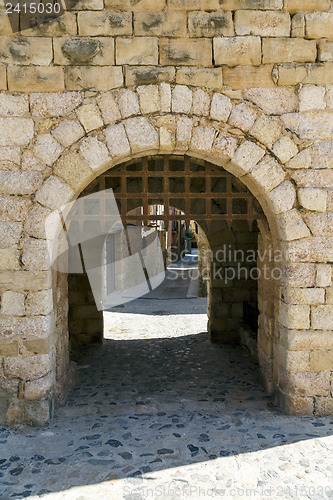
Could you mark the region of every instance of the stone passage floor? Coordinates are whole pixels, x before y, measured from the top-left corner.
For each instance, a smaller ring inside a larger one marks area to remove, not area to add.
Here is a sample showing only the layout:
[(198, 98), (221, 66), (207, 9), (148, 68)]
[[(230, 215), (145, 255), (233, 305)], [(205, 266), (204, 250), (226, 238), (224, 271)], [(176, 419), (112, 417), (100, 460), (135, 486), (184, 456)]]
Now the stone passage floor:
[(259, 384), (257, 367), (242, 348), (222, 347), (208, 343), (206, 332), (205, 299), (161, 300), (140, 299), (105, 315), (106, 337), (104, 346), (83, 352), (78, 360), (79, 370), (79, 384), (48, 428), (40, 429), (31, 428), (18, 430), (0, 429), (0, 495), (1, 499), (24, 498), (68, 499), (87, 500), (96, 499), (125, 500), (203, 498), (324, 499), (333, 497), (333, 417), (293, 417), (281, 415)]

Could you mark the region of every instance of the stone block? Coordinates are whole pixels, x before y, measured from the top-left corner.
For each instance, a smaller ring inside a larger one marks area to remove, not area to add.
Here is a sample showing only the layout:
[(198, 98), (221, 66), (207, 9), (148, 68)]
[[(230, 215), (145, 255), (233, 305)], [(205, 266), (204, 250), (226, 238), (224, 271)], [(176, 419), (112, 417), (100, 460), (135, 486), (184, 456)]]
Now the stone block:
[(63, 147), (67, 147), (78, 141), (82, 137), (83, 137), (85, 133), (83, 127), (77, 121), (73, 120), (64, 120), (52, 130), (52, 134), (55, 138)]
[(214, 59), (216, 65), (225, 65), (229, 66), (246, 65), (259, 66), (261, 63), (261, 41), (260, 37), (252, 36), (237, 36), (235, 37), (215, 37), (213, 41)]
[(211, 150), (215, 136), (216, 132), (214, 128), (210, 127), (199, 126), (193, 128), (191, 143), (190, 147), (192, 151), (203, 151), (203, 152)]
[(306, 349), (310, 351), (319, 350), (329, 350), (333, 348), (333, 338), (330, 331), (298, 330), (290, 330), (282, 328), (280, 332), (280, 336), (281, 342), (288, 350), (304, 350)]
[(48, 252), (47, 243), (45, 240), (40, 240), (27, 238), (25, 241), (22, 256), (22, 262), (25, 268), (29, 270), (48, 270), (50, 264), (50, 260)]
[(311, 111), (312, 112), (300, 113), (288, 113), (282, 116), (282, 120), (287, 128), (298, 135), (300, 139), (311, 140), (329, 139), (333, 138), (333, 122), (331, 113), (322, 111), (315, 112)]
[(64, 148), (53, 138), (51, 134), (44, 134), (38, 136), (33, 149), (33, 152), (35, 156), (47, 165), (50, 166), (58, 159)]
[(313, 12), (305, 14), (306, 26), (306, 38), (317, 39), (324, 38), (328, 39), (333, 38), (333, 12)]
[(300, 152), (293, 158), (287, 163), (286, 167), (290, 169), (308, 169), (311, 165), (311, 156), (310, 151), (309, 149), (305, 149)]
[(296, 145), (289, 137), (284, 136), (276, 142), (273, 146), (273, 150), (272, 148), (273, 153), (277, 156), (282, 163), (286, 163), (287, 162), (297, 155), (298, 151), (298, 147)]
[(331, 416), (333, 413), (333, 398), (331, 395), (326, 397), (318, 396), (315, 399), (315, 409), (314, 414), (320, 416)]
[(97, 98), (97, 102), (102, 114), (103, 119), (105, 124), (110, 124), (115, 122), (121, 119), (120, 111), (112, 93), (113, 92), (107, 92), (105, 93), (101, 93)]
[(136, 11), (134, 14), (134, 32), (135, 36), (157, 36), (180, 37), (186, 37), (186, 32), (187, 18), (185, 12), (177, 12), (170, 10), (163, 11), (154, 10), (150, 11)]
[(0, 248), (4, 248), (15, 247), (18, 245), (22, 232), (22, 224), (17, 222), (0, 222)]
[(311, 327), (317, 330), (332, 330), (333, 306), (329, 304), (330, 305), (311, 306)]
[(310, 329), (310, 309), (309, 305), (301, 305), (287, 304), (283, 302), (280, 302), (279, 309), (279, 321), (282, 326), (292, 329)]
[(230, 87), (233, 89), (241, 89), (263, 87), (274, 87), (273, 76), (272, 78), (273, 65), (262, 65), (257, 67), (251, 66), (238, 66), (231, 68), (224, 66), (223, 69), (223, 81), (225, 85)]
[(92, 90), (105, 91), (123, 86), (123, 75), (121, 67), (107, 66), (100, 67), (88, 66), (69, 66), (65, 68), (65, 84), (67, 90)]
[(11, 19), (9, 19), (9, 15), (6, 13), (4, 2), (2, 2), (0, 6), (0, 31), (1, 35), (12, 35), (18, 31), (18, 16), (11, 16)]
[(256, 110), (244, 103), (240, 103), (233, 107), (228, 122), (231, 125), (238, 128), (244, 132), (248, 132), (248, 130), (252, 127), (255, 122), (257, 118), (257, 114)]
[(193, 11), (188, 13), (188, 24), (190, 37), (204, 37), (227, 36), (234, 36), (234, 28), (232, 14), (231, 12), (219, 11), (211, 12)]
[(132, 153), (135, 153), (139, 151), (157, 151), (159, 147), (159, 137), (157, 132), (147, 119), (143, 117), (138, 117), (136, 118), (131, 118), (127, 119), (124, 123), (126, 131), (130, 145)]
[[(333, 85), (328, 85), (326, 91), (326, 97), (327, 107), (333, 110)], [(333, 57), (332, 58), (333, 60)]]
[(330, 10), (330, 0), (285, 0), (284, 5), (284, 9), (292, 13), (296, 13), (298, 11), (315, 11)]
[(180, 151), (187, 151), (190, 145), (192, 133), (192, 120), (187, 117), (180, 117), (177, 119), (176, 130), (176, 149)]
[(42, 184), (43, 178), (42, 174), (38, 172), (0, 172), (0, 190), (3, 194), (18, 195), (25, 195), (34, 193), (40, 186)]
[(187, 85), (191, 85), (195, 84), (196, 86), (203, 87), (210, 89), (220, 89), (222, 86), (222, 68), (205, 68), (185, 67), (181, 67), (177, 69), (176, 78), (176, 83), (181, 84)]
[(202, 90), (202, 89), (198, 89), (193, 92), (192, 109), (192, 113), (199, 116), (208, 116), (209, 114), (211, 100), (209, 94)]
[(164, 81), (169, 82), (173, 82), (175, 75), (175, 67), (151, 66), (125, 66), (125, 74), (126, 86), (138, 85), (153, 84), (157, 84)]
[(327, 61), (329, 62), (333, 60), (333, 42), (332, 40), (328, 40), (322, 39), (323, 40), (319, 40), (318, 47), (318, 60), (322, 62), (326, 62)]
[(240, 168), (239, 175), (243, 175), (251, 171), (265, 155), (265, 150), (254, 143), (249, 141), (244, 141), (241, 145), (237, 150), (232, 160), (235, 165)]
[(44, 183), (40, 190), (36, 194), (36, 200), (43, 205), (49, 208), (54, 210), (58, 209), (73, 199), (74, 195), (74, 191), (70, 187), (70, 186), (61, 180), (57, 177), (53, 175), (48, 178)]
[(0, 346), (0, 356), (3, 357), (13, 357), (18, 356), (19, 352), (18, 347), (18, 345), (16, 341), (12, 342), (4, 342), (2, 339)]
[(333, 238), (327, 237), (312, 237), (310, 238), (305, 238), (301, 240), (289, 243), (288, 248), (291, 261), (296, 262), (327, 262), (327, 260), (332, 261), (333, 259)]
[(8, 90), (15, 92), (60, 92), (64, 90), (64, 81), (63, 70), (61, 67), (45, 66), (36, 66), (32, 67), (8, 67), (7, 71), (8, 79)]
[(13, 400), (10, 404), (6, 413), (6, 425), (11, 426), (18, 424), (22, 424), (37, 426), (42, 426), (46, 425), (53, 416), (52, 411), (52, 407), (49, 400), (28, 402), (20, 400)]
[(278, 85), (285, 86), (293, 86), (302, 82), (306, 81), (308, 69), (306, 65), (298, 64), (294, 63), (290, 63), (286, 64), (279, 65), (276, 69), (278, 77)]
[(333, 236), (333, 213), (308, 213), (304, 215), (304, 219), (311, 231), (314, 236), (326, 236), (328, 237)]
[(304, 84), (325, 85), (333, 84), (333, 63), (330, 61), (325, 63), (321, 63), (309, 64), (307, 68), (307, 74), (306, 78), (302, 81)]
[(0, 117), (16, 117), (25, 116), (29, 114), (29, 105), (28, 96), (24, 95), (0, 94)]
[[(285, 173), (281, 166), (272, 158), (267, 156), (251, 169), (251, 178), (255, 180), (258, 185), (260, 190), (270, 191), (281, 184), (285, 178)], [(280, 189), (275, 195), (275, 207), (278, 211), (279, 206), (281, 209), (281, 202), (278, 201), (279, 195), (283, 195), (282, 194)], [(290, 198), (291, 194), (287, 187), (288, 195)], [(287, 185), (283, 184), (282, 191), (285, 186)]]
[(2, 287), (7, 290), (19, 291), (26, 290), (39, 290), (51, 287), (51, 275), (50, 271), (45, 272), (43, 271), (36, 271), (38, 272), (23, 270), (19, 270), (17, 271), (5, 271), (1, 272), (1, 279)]
[(140, 113), (140, 109), (138, 97), (136, 93), (129, 89), (120, 89), (115, 95), (116, 101), (118, 105), (122, 118), (126, 118)]
[(183, 38), (176, 39), (168, 38), (161, 38), (159, 43), (160, 49), (160, 64), (163, 65), (188, 66), (212, 66), (212, 45), (211, 40), (202, 38), (193, 39)]
[(48, 398), (51, 392), (55, 385), (55, 373), (51, 372), (45, 376), (40, 378), (36, 380), (31, 380), (26, 382), (24, 388), (24, 399), (28, 401), (37, 400), (42, 400)]
[(19, 356), (6, 359), (4, 363), (4, 368), (5, 376), (10, 377), (17, 378), (21, 380), (30, 380), (37, 379), (49, 373), (52, 369), (52, 359), (47, 353), (42, 355), (34, 355), (26, 357)]
[(283, 283), (290, 287), (314, 287), (315, 282), (316, 268), (314, 264), (306, 263), (289, 263), (285, 266), (282, 279)]
[(280, 115), (287, 113), (298, 111), (298, 99), (294, 89), (284, 88), (251, 88), (243, 91), (243, 97), (260, 107), (266, 114), (273, 115)]
[(311, 211), (322, 212), (326, 212), (328, 195), (326, 190), (318, 188), (300, 188), (298, 191), (298, 199), (301, 206), (306, 209)]
[(168, 8), (174, 10), (180, 11), (203, 10), (211, 10), (220, 8), (220, 0), (168, 0)]
[(54, 174), (60, 177), (70, 186), (75, 190), (77, 190), (79, 186), (84, 186), (92, 177), (92, 171), (84, 160), (79, 153), (74, 151), (70, 151), (61, 156), (61, 157), (57, 162), (54, 168)]
[(235, 30), (237, 35), (255, 35), (263, 37), (289, 37), (291, 25), (290, 15), (286, 12), (280, 12), (257, 10), (250, 11), (246, 10), (239, 10), (235, 12), (234, 20), (235, 24)]
[(311, 236), (309, 229), (296, 209), (293, 209), (289, 211), (279, 215), (279, 219), (278, 222), (281, 238), (287, 241), (291, 241), (303, 238), (307, 238)]
[(332, 268), (330, 264), (318, 264), (317, 266), (316, 281), (316, 286), (323, 287), (327, 287), (331, 286), (332, 280)]
[(42, 316), (47, 315), (51, 313), (53, 308), (53, 302), (52, 289), (48, 289), (50, 290), (45, 290), (30, 292), (27, 297), (25, 304), (26, 310), (26, 314), (30, 316)]
[(1, 303), (1, 314), (7, 315), (20, 316), (24, 316), (25, 312), (24, 302), (25, 298), (24, 294), (11, 291), (7, 291), (2, 294)]
[(62, 37), (60, 38), (53, 38), (54, 56), (54, 65), (80, 65), (109, 66), (114, 64), (114, 39), (109, 37), (79, 38), (70, 38)]
[(119, 65), (125, 64), (138, 65), (151, 65), (158, 64), (158, 39), (154, 37), (147, 37), (125, 38), (120, 37), (116, 39), (116, 64)]
[(155, 113), (160, 111), (160, 100), (159, 89), (158, 85), (143, 85), (136, 88), (139, 97), (140, 109), (143, 114), (148, 114)]
[(298, 12), (292, 17), (291, 26), (291, 36), (294, 37), (305, 38), (305, 17), (303, 12)]
[(166, 4), (166, 0), (138, 0), (134, 2), (131, 0), (105, 0), (105, 9), (110, 8), (110, 9), (135, 11), (140, 10), (150, 10), (154, 9), (159, 10), (163, 10)]
[(264, 38), (262, 42), (262, 50), (263, 58), (262, 60), (263, 64), (271, 63), (304, 62), (316, 62), (317, 52), (316, 42), (313, 40), (307, 40), (296, 38)]
[(225, 122), (227, 122), (231, 112), (232, 108), (232, 103), (229, 97), (228, 97), (223, 94), (218, 93), (214, 93), (211, 104), (210, 117), (214, 120)]
[(299, 93), (299, 111), (301, 112), (315, 110), (322, 110), (326, 108), (325, 95), (325, 88), (312, 85), (307, 85), (302, 87)]
[(295, 189), (293, 185), (290, 181), (285, 181), (271, 191), (269, 199), (272, 204), (272, 208), (273, 212), (277, 214), (285, 212), (293, 208), (296, 197), (296, 193)]
[(27, 65), (48, 66), (52, 61), (53, 56), (52, 45), (52, 40), (47, 38), (33, 37), (21, 37), (17, 38), (1, 36), (0, 39), (0, 62), (12, 65), (18, 65), (22, 66)]
[(294, 304), (315, 305), (324, 304), (325, 300), (325, 292), (323, 288), (292, 288), (288, 287), (290, 288), (282, 289), (281, 296), (284, 302)]
[(313, 143), (309, 150), (311, 154), (311, 164), (312, 168), (319, 169), (324, 169), (328, 168), (329, 169), (333, 168), (333, 140), (329, 140), (327, 141), (318, 141)]
[(104, 124), (99, 109), (95, 103), (85, 103), (77, 109), (76, 112), (79, 120), (83, 126), (86, 132), (90, 132), (93, 130), (103, 127)]
[(20, 20), (21, 24), (21, 29), (25, 37), (56, 37), (66, 35), (77, 35), (77, 29), (76, 14), (72, 12), (62, 12), (61, 16), (54, 18), (48, 18), (47, 22), (46, 22), (33, 26), (29, 19), (29, 16), (21, 16)]
[(108, 148), (112, 157), (120, 157), (124, 156), (125, 157), (130, 154), (130, 148), (126, 133), (123, 124), (116, 124), (118, 125), (113, 125), (109, 127), (105, 130), (105, 135)]
[(282, 129), (280, 123), (276, 119), (268, 117), (262, 115), (257, 119), (255, 123), (250, 130), (249, 134), (256, 138), (257, 140), (270, 149), (271, 149), (274, 143), (281, 137)]
[(41, 117), (41, 118), (60, 117), (65, 116), (69, 114), (80, 105), (83, 99), (83, 94), (79, 92), (71, 92), (61, 93), (54, 92), (50, 93), (34, 93), (30, 94), (30, 107), (32, 116)]
[(280, 345), (278, 355), (279, 360), (278, 361), (280, 365), (284, 367), (287, 371), (296, 372), (305, 372), (309, 370), (310, 358), (310, 353), (306, 350), (302, 351), (300, 350), (294, 351), (290, 351), (286, 349)]
[(238, 142), (236, 138), (227, 134), (223, 132), (217, 133), (215, 130), (215, 138), (212, 150), (213, 154), (217, 156), (219, 160), (224, 159), (228, 161), (235, 156), (236, 150), (237, 150)]
[(7, 270), (15, 270), (20, 269), (19, 252), (19, 251), (14, 249), (8, 248), (10, 249), (0, 249), (0, 271)]
[(41, 239), (46, 239), (45, 225), (46, 219), (52, 212), (39, 204), (35, 204), (30, 211), (25, 223), (24, 229), (26, 234), (31, 237)]
[(160, 86), (161, 112), (170, 112), (171, 108), (171, 96), (172, 96), (170, 84), (166, 83), (161, 83)]
[(80, 36), (111, 36), (120, 35), (124, 36), (128, 35), (132, 35), (132, 13), (128, 12), (111, 10), (104, 10), (100, 12), (95, 11), (81, 12), (78, 13), (78, 30)]
[(100, 141), (95, 137), (88, 137), (83, 140), (80, 147), (80, 152), (82, 156), (87, 163), (90, 168), (94, 170), (98, 169), (104, 165), (111, 160), (106, 145)]
[(0, 196), (0, 221), (13, 221), (20, 222), (24, 221), (27, 216), (31, 201), (25, 199), (21, 197), (7, 196)]
[(33, 137), (34, 131), (34, 125), (33, 121), (29, 118), (19, 118), (15, 117), (3, 118), (0, 117), (0, 146), (26, 146), (30, 142)]
[(1, 65), (0, 68), (0, 90), (7, 90), (7, 76), (6, 67)]
[(190, 113), (192, 105), (192, 91), (186, 86), (181, 85), (177, 85), (172, 92), (172, 100), (171, 104), (173, 113), (182, 113), (186, 114)]

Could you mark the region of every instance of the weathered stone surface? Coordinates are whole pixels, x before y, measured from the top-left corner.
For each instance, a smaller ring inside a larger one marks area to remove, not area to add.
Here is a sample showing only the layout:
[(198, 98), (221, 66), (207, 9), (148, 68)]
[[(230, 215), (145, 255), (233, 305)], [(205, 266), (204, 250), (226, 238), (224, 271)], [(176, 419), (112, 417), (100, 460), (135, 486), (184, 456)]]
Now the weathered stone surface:
[(135, 153), (139, 151), (144, 150), (151, 151), (158, 150), (159, 144), (159, 140), (157, 132), (147, 119), (142, 117), (136, 118), (130, 118), (124, 122), (125, 127), (132, 153)]
[(68, 66), (65, 70), (65, 84), (67, 90), (96, 90), (105, 91), (119, 87), (123, 84), (123, 75), (121, 67), (109, 66), (100, 67), (86, 66)]
[(125, 156), (130, 154), (130, 147), (126, 133), (123, 124), (114, 125), (109, 127), (105, 130), (105, 135), (107, 143), (108, 148), (112, 157), (118, 157)]
[(181, 84), (188, 85), (192, 85), (194, 84), (201, 87), (205, 87), (209, 89), (220, 89), (222, 86), (222, 68), (205, 68), (185, 67), (181, 67), (177, 69), (176, 78), (176, 83)]
[(298, 107), (298, 101), (296, 93), (293, 89), (276, 88), (272, 89), (268, 88), (258, 88), (254, 89), (249, 89), (242, 92), (244, 97), (258, 106), (266, 113), (272, 115), (279, 115), (297, 111)]
[(18, 195), (25, 195), (34, 193), (38, 189), (42, 183), (43, 178), (40, 172), (0, 172), (0, 190), (3, 194)]
[(184, 151), (188, 150), (190, 144), (192, 133), (192, 120), (187, 117), (180, 117), (177, 119), (176, 130), (176, 146), (177, 150)]
[[(258, 183), (260, 187), (266, 191), (270, 191), (281, 183), (285, 178), (285, 173), (281, 166), (272, 158), (267, 156), (251, 169), (251, 177)], [(276, 200), (277, 204), (279, 202)]]
[(135, 10), (133, 11), (142, 10), (151, 10), (149, 9), (163, 10), (166, 4), (165, 0), (140, 0), (133, 2), (130, 0), (106, 0), (105, 4), (105, 8), (109, 8), (119, 10)]
[(158, 36), (179, 37), (186, 36), (186, 30), (187, 20), (185, 12), (174, 12), (170, 10), (162, 11), (152, 10), (150, 11), (138, 11), (134, 13), (134, 34), (141, 36), (153, 35)]
[[(1, 148), (0, 149), (0, 163), (1, 167), (0, 168), (4, 170), (8, 170), (7, 169), (6, 167), (13, 164), (19, 165), (20, 164), (21, 156), (21, 151), (20, 147), (3, 147)], [(11, 169), (9, 168), (8, 168), (9, 171)]]
[(252, 142), (246, 140), (237, 150), (232, 160), (234, 164), (238, 166), (241, 170), (241, 174), (245, 174), (252, 170), (265, 155), (265, 150)]
[(132, 16), (131, 12), (123, 12), (112, 10), (105, 10), (101, 12), (94, 11), (84, 12), (78, 12), (78, 23), (79, 35), (84, 36), (99, 36), (132, 35)]
[[(325, 292), (323, 288), (286, 288), (281, 291), (281, 296), (284, 302), (294, 304), (299, 304), (314, 305), (323, 304), (325, 301)], [(304, 349), (311, 347), (305, 344)]]
[(328, 236), (328, 237), (333, 235), (333, 213), (328, 213), (324, 214), (320, 213), (308, 213), (303, 216), (312, 233), (316, 236)]
[(232, 16), (231, 12), (225, 12), (223, 11), (211, 12), (194, 11), (189, 13), (188, 18), (189, 31), (190, 37), (204, 37), (227, 36), (234, 36), (234, 29)]
[(11, 117), (27, 116), (29, 112), (29, 105), (28, 96), (23, 95), (23, 96), (19, 95), (5, 94), (0, 94), (0, 117)]
[(312, 13), (308, 13), (305, 15), (306, 23), (306, 34), (307, 38), (312, 38), (316, 39), (321, 38), (333, 38), (333, 13), (325, 12), (316, 12)]
[(307, 226), (302, 219), (302, 218), (296, 209), (293, 209), (289, 211), (279, 215), (278, 222), (282, 239), (289, 241), (295, 240), (303, 238), (307, 238), (311, 236), (311, 234)]
[(326, 190), (317, 188), (300, 188), (298, 191), (298, 198), (300, 205), (306, 209), (311, 211), (322, 212), (326, 212), (328, 195)]
[(297, 37), (304, 38), (305, 36), (305, 17), (303, 12), (298, 12), (292, 17), (291, 32), (291, 36), (293, 37)]
[(82, 137), (83, 137), (85, 133), (82, 127), (77, 121), (73, 120), (65, 120), (59, 124), (56, 128), (52, 130), (52, 134), (55, 138), (63, 147), (67, 147), (78, 141)]
[(105, 124), (110, 124), (115, 122), (121, 119), (120, 111), (115, 100), (112, 92), (105, 92), (107, 93), (102, 93), (98, 96), (97, 101), (99, 107), (101, 111), (103, 119)]
[(252, 12), (247, 10), (239, 10), (235, 12), (235, 30), (237, 35), (258, 35), (264, 37), (288, 37), (290, 34), (290, 15), (285, 12), (263, 11), (257, 10)]
[(279, 311), (279, 320), (282, 326), (292, 329), (306, 329), (310, 328), (310, 307), (307, 305), (301, 305), (285, 304), (284, 302), (280, 302)]
[(223, 157), (227, 161), (234, 157), (235, 155), (238, 144), (238, 142), (236, 138), (222, 132), (218, 133), (215, 130), (215, 138), (212, 150), (213, 153), (216, 154), (219, 159), (223, 159)]
[(276, 120), (262, 115), (257, 119), (255, 123), (250, 130), (249, 133), (263, 144), (269, 148), (272, 148), (273, 144), (281, 137), (282, 129), (280, 123)]
[(29, 207), (31, 203), (31, 200), (20, 197), (10, 196), (0, 196), (0, 221), (15, 221), (20, 222), (24, 221), (28, 213)]
[(213, 96), (211, 105), (210, 116), (213, 120), (224, 121), (222, 122), (227, 122), (231, 112), (232, 108), (232, 103), (229, 97), (219, 93), (215, 93)]
[(38, 204), (32, 207), (26, 220), (24, 228), (27, 235), (31, 237), (35, 238), (46, 239), (45, 226), (46, 219), (52, 212), (50, 210)]
[(298, 152), (298, 149), (296, 145), (289, 137), (284, 136), (276, 142), (273, 146), (273, 151), (275, 155), (279, 158), (282, 163), (286, 163), (287, 162), (292, 158), (296, 156)]
[[(174, 80), (175, 72), (175, 68), (170, 66), (125, 66), (125, 74), (126, 86), (138, 85), (151, 84), (156, 84), (164, 81), (171, 82)], [(184, 83), (183, 81), (178, 83)]]
[(311, 154), (311, 164), (312, 168), (319, 169), (325, 169), (325, 168), (329, 169), (333, 168), (333, 139), (328, 141), (321, 141), (313, 143), (309, 150)]
[(77, 30), (76, 15), (72, 12), (63, 12), (60, 17), (53, 18), (48, 18), (47, 22), (39, 24), (33, 26), (29, 19), (29, 16), (21, 16), (20, 23), (21, 21), (21, 30), (23, 31), (25, 37), (29, 37), (33, 36), (40, 37), (54, 37), (66, 35), (77, 35)]
[(92, 176), (92, 171), (84, 160), (81, 155), (74, 151), (70, 151), (61, 156), (61, 157), (57, 162), (54, 168), (54, 173), (66, 181), (68, 185), (72, 187), (73, 189), (77, 189), (87, 183)]
[(29, 238), (25, 240), (24, 245), (22, 256), (22, 262), (25, 268), (29, 270), (48, 270), (50, 265), (50, 261), (48, 253), (47, 242), (44, 240), (31, 239)]
[(230, 125), (240, 129), (246, 133), (253, 125), (256, 120), (257, 116), (257, 111), (244, 103), (239, 103), (241, 104), (236, 105), (232, 110), (228, 121)]
[(121, 115), (124, 118), (126, 118), (140, 113), (140, 109), (138, 97), (136, 93), (131, 90), (127, 89), (121, 89), (115, 94)]
[(198, 89), (193, 92), (192, 109), (192, 113), (201, 116), (207, 116), (209, 115), (210, 105), (211, 100), (209, 94), (207, 93), (201, 89)]
[(0, 39), (0, 62), (12, 65), (34, 65), (47, 66), (51, 63), (53, 55), (52, 50), (52, 39), (33, 37), (23, 37), (15, 38), (2, 36)]
[(285, 0), (284, 5), (285, 10), (290, 11), (288, 12), (294, 13), (298, 11), (314, 11), (329, 10), (330, 6), (330, 0)]
[(331, 286), (332, 282), (332, 268), (330, 264), (318, 264), (317, 267), (316, 282), (316, 286), (321, 287), (327, 287)]
[(11, 91), (24, 92), (28, 89), (33, 92), (56, 92), (64, 90), (64, 79), (62, 67), (42, 66), (35, 66), (33, 67), (8, 67), (7, 73), (8, 77), (8, 89)]
[(53, 300), (52, 291), (51, 289), (45, 290), (33, 292), (29, 293), (25, 302), (26, 314), (30, 316), (41, 316), (50, 314), (53, 308)]
[(300, 152), (286, 164), (287, 168), (296, 169), (305, 169), (310, 167), (311, 165), (311, 155), (309, 149), (305, 149)]
[(24, 146), (29, 143), (33, 136), (34, 130), (34, 125), (33, 121), (29, 118), (15, 118), (17, 117), (1, 118), (0, 116), (0, 146)]
[(270, 63), (291, 62), (316, 62), (317, 53), (316, 42), (313, 40), (307, 40), (295, 38), (264, 38), (262, 47), (263, 61), (264, 64)]
[(244, 65), (250, 65), (259, 66), (261, 63), (261, 41), (260, 37), (250, 36), (240, 37), (228, 37), (222, 38), (216, 37), (213, 41), (214, 56), (215, 64), (225, 64), (229, 66)]
[(186, 86), (178, 85), (173, 89), (172, 94), (172, 101), (171, 103), (172, 107), (172, 111), (176, 113), (182, 113), (186, 114), (190, 112), (192, 105), (192, 91)]
[(25, 298), (24, 294), (11, 291), (7, 291), (2, 294), (1, 303), (1, 314), (8, 315), (19, 316), (23, 316), (25, 313), (25, 309), (24, 302)]
[(234, 89), (244, 89), (261, 87), (274, 87), (273, 76), (272, 78), (273, 65), (249, 66), (237, 66), (232, 68), (225, 66), (223, 68), (223, 83), (228, 86)]
[(100, 66), (114, 65), (114, 42), (113, 38), (102, 37), (86, 38), (69, 38), (66, 40), (63, 36), (62, 38), (53, 38), (54, 50), (54, 63), (58, 65), (84, 65), (88, 64)]
[(36, 200), (46, 207), (53, 209), (58, 209), (71, 200), (74, 196), (74, 191), (70, 187), (70, 186), (55, 176), (50, 176), (45, 182), (41, 188), (36, 194)]
[(333, 41), (329, 40), (320, 40), (318, 46), (318, 60), (322, 62), (331, 61), (332, 61), (333, 57)]
[(60, 144), (53, 138), (51, 134), (44, 134), (38, 136), (35, 144), (33, 150), (34, 155), (43, 162), (47, 165), (51, 166), (59, 157), (63, 150)]
[(322, 110), (326, 108), (326, 103), (324, 99), (325, 97), (325, 87), (318, 87), (313, 85), (304, 86), (300, 91), (299, 94), (300, 103), (299, 101), (299, 111), (301, 112), (313, 110)]
[(314, 287), (315, 283), (316, 270), (316, 266), (314, 264), (306, 263), (291, 263), (287, 262), (284, 266), (282, 281), (286, 286), (291, 287)]
[(99, 168), (111, 160), (106, 145), (100, 141), (95, 137), (90, 137), (83, 140), (80, 146), (80, 153), (91, 169), (95, 170)]
[(211, 40), (202, 38), (192, 39), (181, 38), (177, 39), (160, 38), (160, 64), (164, 65), (189, 66), (210, 66), (212, 63), (212, 49)]
[[(313, 329), (320, 330), (328, 330), (332, 329), (333, 305), (321, 305), (319, 306), (313, 306), (311, 309), (311, 325)], [(331, 367), (333, 365), (330, 365), (330, 369)], [(320, 369), (325, 369), (324, 367)]]
[(59, 117), (66, 116), (79, 106), (83, 100), (83, 94), (79, 92), (71, 92), (61, 93), (53, 92), (51, 93), (34, 93), (30, 94), (30, 104), (32, 116), (47, 118), (52, 117)]
[(17, 222), (0, 222), (0, 248), (15, 247), (18, 243), (20, 239), (22, 231), (22, 224)]
[(273, 212), (278, 214), (279, 213), (285, 212), (292, 209), (296, 198), (296, 194), (295, 189), (293, 185), (290, 181), (285, 181), (271, 191), (270, 196), (270, 200), (273, 206)]
[(191, 144), (190, 148), (194, 151), (206, 151), (211, 150), (215, 135), (215, 129), (211, 127), (199, 127), (193, 127), (193, 132), (191, 140)]
[(0, 271), (4, 271), (9, 270), (9, 271), (16, 270), (20, 269), (19, 252), (18, 250), (12, 249), (0, 249)]
[(36, 291), (51, 287), (51, 275), (50, 271), (37, 271), (19, 270), (17, 271), (2, 271), (0, 274), (2, 286), (9, 290), (19, 291), (24, 290), (34, 290)]
[(158, 38), (150, 37), (124, 38), (116, 38), (116, 64), (119, 65), (123, 64), (142, 65), (153, 65), (158, 63)]
[(50, 373), (36, 380), (26, 381), (24, 389), (24, 396), (25, 400), (29, 401), (36, 400), (41, 400), (45, 399), (49, 397), (50, 393), (55, 385), (55, 373)]
[(140, 109), (143, 114), (147, 114), (154, 113), (160, 110), (160, 102), (159, 89), (158, 85), (145, 85), (137, 87), (137, 93), (139, 97)]
[(333, 138), (333, 126), (332, 113), (321, 112), (294, 113), (282, 115), (282, 119), (285, 124), (285, 126), (294, 132), (302, 139), (316, 140), (321, 139), (328, 139)]
[(10, 377), (18, 378), (22, 380), (31, 380), (39, 378), (45, 375), (51, 371), (52, 367), (52, 359), (49, 355), (45, 354), (46, 355), (36, 355), (25, 357), (18, 356), (14, 358), (9, 358), (5, 360), (4, 366), (5, 376)]
[(96, 129), (100, 128), (104, 125), (99, 109), (95, 103), (85, 103), (77, 109), (76, 112), (79, 120), (83, 126), (86, 132), (89, 132)]

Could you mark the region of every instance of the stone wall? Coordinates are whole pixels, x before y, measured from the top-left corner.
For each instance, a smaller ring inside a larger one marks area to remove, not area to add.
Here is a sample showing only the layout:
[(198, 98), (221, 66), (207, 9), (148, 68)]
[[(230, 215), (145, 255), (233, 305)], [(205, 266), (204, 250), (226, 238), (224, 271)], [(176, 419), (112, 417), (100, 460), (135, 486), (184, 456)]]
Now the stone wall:
[(281, 405), (287, 412), (325, 414), (333, 413), (332, 383), (333, 349), (333, 297), (332, 274), (333, 250), (333, 170), (332, 166), (333, 140), (333, 9), (329, 0), (168, 0), (140, 0), (133, 5), (128, 1), (79, 0), (73, 9), (49, 24), (12, 34), (5, 13), (1, 10), (0, 90), (0, 335), (0, 404), (8, 422), (44, 423), (51, 417), (55, 401), (64, 397), (68, 388), (64, 381), (73, 379), (73, 367), (69, 364), (67, 322), (67, 287), (63, 279), (50, 270), (44, 224), (46, 217), (65, 203), (76, 198), (93, 179), (112, 166), (136, 157), (154, 154), (185, 154), (206, 160), (229, 171), (250, 189), (264, 210), (269, 227), (260, 229), (259, 246), (270, 244), (284, 254), (281, 280), (259, 286), (260, 325), (259, 354), (262, 372), (270, 375), (267, 384), (278, 394)]

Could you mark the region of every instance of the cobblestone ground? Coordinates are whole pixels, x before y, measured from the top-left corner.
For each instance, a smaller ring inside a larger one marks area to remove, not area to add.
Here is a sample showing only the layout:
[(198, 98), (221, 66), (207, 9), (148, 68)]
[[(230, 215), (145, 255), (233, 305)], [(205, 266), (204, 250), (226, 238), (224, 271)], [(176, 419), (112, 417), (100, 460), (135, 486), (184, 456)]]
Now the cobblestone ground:
[(258, 383), (258, 368), (242, 348), (217, 346), (209, 343), (206, 332), (205, 299), (163, 300), (140, 299), (106, 315), (106, 337), (105, 346), (84, 351), (78, 360), (79, 383), (48, 428), (0, 429), (0, 495), (2, 499), (44, 497), (48, 499), (112, 499), (139, 500), (148, 499), (211, 498), (324, 499), (333, 497), (333, 417), (292, 417), (282, 415)]

